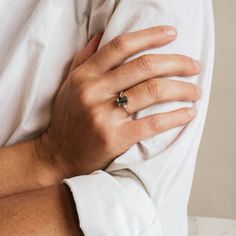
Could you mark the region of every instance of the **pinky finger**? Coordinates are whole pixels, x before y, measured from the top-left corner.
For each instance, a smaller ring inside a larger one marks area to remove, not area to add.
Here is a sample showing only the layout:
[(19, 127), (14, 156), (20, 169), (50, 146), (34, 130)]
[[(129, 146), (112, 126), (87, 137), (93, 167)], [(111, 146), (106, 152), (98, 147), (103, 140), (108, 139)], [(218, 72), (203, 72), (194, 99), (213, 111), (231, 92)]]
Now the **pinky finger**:
[(196, 115), (196, 110), (193, 108), (183, 108), (177, 110), (165, 113), (161, 113), (149, 116), (136, 120), (129, 121), (125, 126), (126, 131), (130, 131), (129, 132), (133, 137), (132, 136), (133, 143), (136, 143), (147, 138), (151, 137), (155, 135), (169, 130), (174, 128), (188, 124)]

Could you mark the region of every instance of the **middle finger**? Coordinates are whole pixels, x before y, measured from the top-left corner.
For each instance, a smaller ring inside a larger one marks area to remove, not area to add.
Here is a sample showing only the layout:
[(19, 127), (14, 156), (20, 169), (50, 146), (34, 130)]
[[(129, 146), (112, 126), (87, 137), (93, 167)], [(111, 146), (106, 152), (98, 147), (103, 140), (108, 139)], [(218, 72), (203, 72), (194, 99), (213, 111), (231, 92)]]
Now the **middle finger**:
[(112, 93), (117, 93), (124, 90), (129, 88), (146, 80), (157, 77), (183, 76), (191, 76), (196, 75), (200, 73), (200, 62), (192, 59), (192, 58), (182, 55), (168, 55), (160, 54), (161, 55), (154, 54), (149, 55), (145, 55), (140, 57), (120, 66), (117, 68), (107, 73), (106, 77), (103, 78), (104, 82), (104, 86)]

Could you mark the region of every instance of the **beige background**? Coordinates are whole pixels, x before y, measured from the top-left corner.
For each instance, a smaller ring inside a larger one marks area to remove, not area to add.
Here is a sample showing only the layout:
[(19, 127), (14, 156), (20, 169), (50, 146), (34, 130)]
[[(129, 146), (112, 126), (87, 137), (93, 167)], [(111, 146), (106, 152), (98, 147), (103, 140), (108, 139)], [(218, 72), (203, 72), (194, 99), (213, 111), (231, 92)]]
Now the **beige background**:
[(211, 98), (207, 121), (198, 157), (197, 165), (190, 203), (190, 215), (206, 216), (215, 217), (236, 219), (236, 0), (214, 0), (215, 21), (216, 29), (216, 53), (215, 70)]

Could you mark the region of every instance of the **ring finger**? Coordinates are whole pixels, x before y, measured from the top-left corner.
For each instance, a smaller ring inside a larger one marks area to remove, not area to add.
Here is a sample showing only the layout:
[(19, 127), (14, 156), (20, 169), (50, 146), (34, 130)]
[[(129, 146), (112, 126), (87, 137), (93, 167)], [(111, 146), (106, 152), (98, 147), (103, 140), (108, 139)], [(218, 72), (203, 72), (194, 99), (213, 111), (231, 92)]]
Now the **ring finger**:
[(161, 103), (175, 101), (179, 101), (192, 102), (196, 101), (200, 98), (201, 94), (201, 88), (191, 83), (186, 82), (167, 79), (154, 78), (146, 81), (131, 88), (125, 91), (124, 94), (128, 98), (128, 102), (126, 108), (129, 114), (133, 114), (135, 112), (139, 111), (157, 103)]

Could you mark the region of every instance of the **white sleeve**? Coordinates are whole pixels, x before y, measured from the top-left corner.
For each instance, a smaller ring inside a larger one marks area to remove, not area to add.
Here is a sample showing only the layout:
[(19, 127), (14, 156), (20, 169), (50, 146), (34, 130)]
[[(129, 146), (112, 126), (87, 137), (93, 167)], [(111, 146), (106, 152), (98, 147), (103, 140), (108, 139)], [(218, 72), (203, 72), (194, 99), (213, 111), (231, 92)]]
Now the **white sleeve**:
[[(165, 133), (143, 141), (133, 147), (117, 159), (104, 171), (95, 171), (89, 175), (79, 176), (64, 181), (70, 188), (73, 194), (80, 222), (80, 227), (86, 236), (113, 236), (117, 235), (128, 236), (144, 235), (151, 236), (187, 236), (187, 208), (194, 170), (197, 152), (205, 121), (211, 85), (214, 56), (214, 30), (212, 4), (210, 0), (122, 0), (118, 1), (108, 0), (91, 1), (90, 12), (90, 17), (87, 30), (89, 36), (98, 31), (105, 30), (100, 47), (117, 35), (126, 32), (134, 31), (144, 28), (162, 24), (175, 26), (178, 31), (178, 37), (176, 41), (162, 48), (149, 50), (143, 53), (173, 53), (184, 54), (201, 60), (203, 64), (203, 71), (200, 76), (189, 78), (172, 78), (193, 82), (201, 86), (203, 90), (202, 99), (194, 105), (198, 111), (197, 117), (186, 127), (177, 128)], [(138, 113), (136, 118), (159, 112), (167, 111), (186, 106), (186, 103), (178, 102), (153, 106)], [(86, 1), (80, 1), (84, 3), (78, 4), (78, 12)], [(187, 106), (193, 106), (190, 102)], [(138, 53), (135, 57), (140, 56)]]

